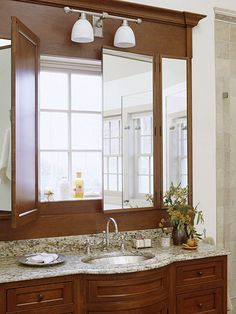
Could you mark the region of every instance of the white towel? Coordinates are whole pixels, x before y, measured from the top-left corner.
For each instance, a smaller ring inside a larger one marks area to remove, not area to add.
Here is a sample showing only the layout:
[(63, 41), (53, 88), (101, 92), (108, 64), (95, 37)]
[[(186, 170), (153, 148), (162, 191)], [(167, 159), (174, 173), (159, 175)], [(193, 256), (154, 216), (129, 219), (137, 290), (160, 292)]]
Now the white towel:
[(54, 261), (58, 258), (58, 256), (57, 254), (41, 253), (40, 254), (34, 255), (27, 258), (27, 261), (30, 263), (49, 264), (52, 263)]
[(6, 176), (10, 181), (11, 179), (11, 130), (9, 127), (5, 132), (3, 143), (2, 147), (0, 147), (1, 154), (0, 159), (0, 171), (3, 170)]

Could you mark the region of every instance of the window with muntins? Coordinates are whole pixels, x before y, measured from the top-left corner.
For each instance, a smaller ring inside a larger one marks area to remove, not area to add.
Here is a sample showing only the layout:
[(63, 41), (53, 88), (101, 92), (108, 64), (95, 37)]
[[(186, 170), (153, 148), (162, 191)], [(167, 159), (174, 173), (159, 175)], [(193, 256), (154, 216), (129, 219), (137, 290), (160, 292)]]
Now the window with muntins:
[(101, 198), (102, 192), (102, 80), (100, 71), (87, 68), (80, 69), (73, 66), (57, 63), (46, 63), (46, 65), (42, 64), (40, 76), (40, 106), (39, 119), (40, 141), (39, 163), (40, 169), (40, 190), (41, 200), (44, 200), (50, 191), (53, 193), (52, 200), (62, 200), (65, 196), (62, 192), (63, 187), (69, 187), (69, 200), (74, 200), (74, 184), (77, 172), (81, 172), (82, 178), (84, 182), (84, 199)]

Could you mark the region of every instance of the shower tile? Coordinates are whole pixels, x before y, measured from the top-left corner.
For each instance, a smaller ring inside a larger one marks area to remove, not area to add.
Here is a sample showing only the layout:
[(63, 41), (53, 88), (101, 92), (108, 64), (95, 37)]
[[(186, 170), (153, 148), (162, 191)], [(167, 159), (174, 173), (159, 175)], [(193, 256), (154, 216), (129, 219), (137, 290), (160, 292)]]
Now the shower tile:
[(236, 60), (236, 42), (233, 42), (229, 43), (229, 58), (232, 60)]
[(231, 24), (233, 25), (228, 24), (230, 27), (230, 41), (232, 42), (236, 42), (236, 25), (235, 24)]
[(222, 23), (222, 22), (217, 21), (215, 22), (215, 26), (216, 40), (218, 40), (229, 41), (230, 37), (230, 30), (231, 32), (230, 24), (226, 23)]
[(229, 43), (225, 41), (217, 41), (216, 44), (216, 57), (218, 58), (229, 59)]

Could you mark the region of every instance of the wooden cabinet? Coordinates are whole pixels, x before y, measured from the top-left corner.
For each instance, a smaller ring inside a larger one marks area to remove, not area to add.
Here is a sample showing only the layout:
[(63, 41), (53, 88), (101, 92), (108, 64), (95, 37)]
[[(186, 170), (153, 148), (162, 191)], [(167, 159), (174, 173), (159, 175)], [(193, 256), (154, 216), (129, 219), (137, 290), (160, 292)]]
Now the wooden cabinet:
[(126, 274), (104, 275), (93, 275), (85, 276), (81, 282), (84, 290), (87, 291), (85, 306), (85, 313), (123, 313), (121, 314), (132, 313), (136, 314), (141, 313), (157, 314), (157, 306), (160, 313), (165, 313), (167, 301), (165, 301), (163, 306), (158, 307), (159, 302), (167, 300), (169, 288), (169, 274), (168, 267), (149, 271)]
[(187, 293), (177, 296), (177, 313), (180, 314), (192, 314), (199, 313), (210, 314), (216, 314), (225, 313), (224, 311), (223, 313), (222, 300), (223, 291), (222, 288), (216, 288), (214, 289), (210, 289), (198, 291), (191, 293)]
[(223, 278), (223, 266), (222, 260), (218, 260), (214, 259), (213, 261), (200, 261), (198, 262), (194, 261), (193, 263), (189, 262), (186, 265), (185, 263), (181, 265), (176, 267), (176, 285), (179, 286), (186, 286), (215, 281), (224, 279)]
[[(212, 314), (227, 314), (227, 274), (226, 257), (215, 257), (213, 258), (202, 259), (177, 263), (173, 265), (176, 279), (175, 290), (176, 298), (174, 307), (176, 308), (176, 314), (193, 314), (197, 313)], [(172, 310), (174, 314), (175, 310)]]
[(0, 285), (0, 314), (227, 314), (227, 257), (223, 256), (179, 262), (158, 269), (139, 272), (121, 274), (89, 275), (84, 274), (78, 275), (26, 281)]
[(23, 282), (15, 283), (7, 285), (6, 294), (6, 313), (13, 314), (19, 313), (36, 314), (65, 314), (74, 313), (74, 282), (73, 277), (68, 276), (68, 277), (49, 279), (45, 279)]

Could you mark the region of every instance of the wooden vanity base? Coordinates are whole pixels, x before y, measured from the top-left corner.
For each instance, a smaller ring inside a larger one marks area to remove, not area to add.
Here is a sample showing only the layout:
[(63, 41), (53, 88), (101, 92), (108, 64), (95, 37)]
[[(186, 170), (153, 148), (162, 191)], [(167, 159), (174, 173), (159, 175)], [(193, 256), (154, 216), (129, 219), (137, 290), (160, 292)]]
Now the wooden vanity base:
[(132, 273), (114, 274), (103, 274), (95, 275), (85, 274), (9, 283), (0, 285), (0, 314), (105, 314), (204, 314), (227, 314), (227, 256), (221, 256), (174, 263), (158, 269)]

